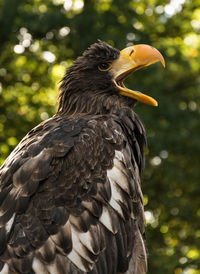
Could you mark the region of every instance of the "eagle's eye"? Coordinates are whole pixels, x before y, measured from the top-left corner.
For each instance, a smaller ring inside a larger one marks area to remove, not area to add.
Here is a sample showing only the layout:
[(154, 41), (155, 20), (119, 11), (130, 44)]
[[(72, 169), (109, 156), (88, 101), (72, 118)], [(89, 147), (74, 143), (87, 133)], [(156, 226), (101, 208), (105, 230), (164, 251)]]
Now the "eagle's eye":
[(104, 62), (98, 65), (98, 69), (101, 71), (105, 71), (109, 70), (111, 66), (111, 62)]

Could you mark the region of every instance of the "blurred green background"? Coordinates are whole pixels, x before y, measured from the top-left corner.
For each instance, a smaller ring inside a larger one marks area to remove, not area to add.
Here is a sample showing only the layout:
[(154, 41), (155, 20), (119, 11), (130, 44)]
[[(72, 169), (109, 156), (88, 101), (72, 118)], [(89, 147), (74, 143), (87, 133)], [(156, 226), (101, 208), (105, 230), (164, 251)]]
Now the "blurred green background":
[(157, 0), (84, 0), (0, 0), (0, 143), (0, 160), (1, 164), (23, 136), (33, 127), (55, 113), (59, 82), (66, 69), (78, 55), (91, 44), (101, 39), (120, 49), (129, 45), (141, 43), (151, 44), (162, 52), (166, 60), (166, 67), (165, 71), (159, 64), (137, 72), (127, 80), (127, 86), (146, 92), (158, 100), (159, 104), (157, 109), (146, 105), (138, 104), (135, 109), (142, 119), (146, 127), (148, 136), (148, 148), (146, 152), (146, 167), (142, 182), (147, 223), (147, 245), (149, 252), (149, 273), (154, 274), (182, 273), (193, 274), (200, 273), (200, 114), (200, 51), (200, 0), (173, 0), (169, 1)]

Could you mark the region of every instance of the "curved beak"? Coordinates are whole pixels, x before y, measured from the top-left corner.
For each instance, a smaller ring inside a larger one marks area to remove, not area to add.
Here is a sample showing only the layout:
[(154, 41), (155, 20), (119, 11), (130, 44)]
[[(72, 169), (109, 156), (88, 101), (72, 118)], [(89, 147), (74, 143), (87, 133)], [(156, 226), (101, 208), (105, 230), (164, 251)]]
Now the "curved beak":
[(165, 67), (165, 62), (163, 57), (161, 53), (156, 49), (148, 45), (141, 44), (139, 45), (131, 46), (124, 49), (120, 52), (120, 57), (114, 61), (111, 69), (114, 76), (114, 82), (116, 86), (119, 90), (119, 94), (129, 97), (146, 104), (154, 106), (158, 105), (157, 101), (151, 97), (140, 92), (131, 90), (125, 87), (123, 80), (130, 74), (135, 71), (159, 61), (162, 63), (163, 67)]

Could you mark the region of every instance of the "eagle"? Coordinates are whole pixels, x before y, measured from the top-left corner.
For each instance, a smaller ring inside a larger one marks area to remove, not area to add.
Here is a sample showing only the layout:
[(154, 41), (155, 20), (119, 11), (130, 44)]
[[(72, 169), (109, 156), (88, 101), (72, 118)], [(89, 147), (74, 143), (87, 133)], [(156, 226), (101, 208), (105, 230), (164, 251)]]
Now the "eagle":
[(75, 274), (113, 274), (118, 273), (141, 274), (147, 272), (147, 253), (145, 245), (145, 220), (140, 178), (144, 165), (144, 154), (146, 143), (146, 133), (143, 125), (133, 108), (138, 101), (156, 107), (157, 101), (151, 97), (140, 92), (127, 88), (124, 83), (124, 79), (133, 72), (158, 61), (165, 65), (164, 58), (158, 50), (146, 44), (135, 45), (127, 47), (121, 51), (102, 41), (98, 41), (90, 46), (67, 70), (60, 84), (59, 102), (58, 109), (55, 115), (32, 129), (22, 140), (5, 161), (0, 170), (0, 273)]

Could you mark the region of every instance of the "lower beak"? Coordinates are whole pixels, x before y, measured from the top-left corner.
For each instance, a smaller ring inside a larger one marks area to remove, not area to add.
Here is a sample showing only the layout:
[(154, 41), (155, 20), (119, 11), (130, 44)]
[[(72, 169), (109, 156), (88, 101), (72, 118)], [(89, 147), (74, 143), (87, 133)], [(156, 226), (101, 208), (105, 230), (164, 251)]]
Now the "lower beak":
[(114, 76), (114, 82), (121, 95), (129, 97), (146, 104), (154, 106), (158, 105), (157, 101), (151, 97), (140, 92), (131, 90), (124, 86), (123, 81), (128, 75), (135, 71), (139, 69), (150, 65), (156, 62), (160, 61), (165, 68), (165, 62), (163, 57), (161, 53), (156, 49), (148, 45), (142, 44), (128, 47), (124, 49), (120, 52), (120, 56), (117, 60), (113, 62), (112, 69), (111, 69)]

